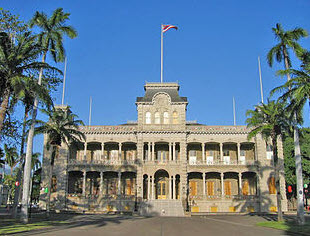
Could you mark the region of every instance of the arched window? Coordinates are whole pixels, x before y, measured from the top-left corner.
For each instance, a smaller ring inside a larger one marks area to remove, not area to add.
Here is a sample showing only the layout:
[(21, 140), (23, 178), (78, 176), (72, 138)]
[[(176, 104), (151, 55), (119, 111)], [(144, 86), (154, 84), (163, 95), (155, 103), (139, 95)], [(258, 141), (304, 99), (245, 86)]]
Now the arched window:
[(163, 114), (164, 118), (164, 124), (169, 124), (169, 113), (168, 112), (164, 112)]
[(269, 194), (276, 194), (275, 178), (274, 176), (271, 176), (268, 181)]
[(161, 123), (160, 120), (160, 114), (161, 113), (157, 112), (155, 114), (155, 124), (160, 124)]
[(145, 123), (147, 124), (151, 124), (151, 113), (150, 112), (146, 112), (145, 117)]
[(52, 177), (51, 190), (51, 192), (56, 192), (57, 190), (57, 178), (54, 174)]
[(178, 114), (175, 110), (173, 113), (173, 122), (171, 123), (175, 124), (178, 124)]

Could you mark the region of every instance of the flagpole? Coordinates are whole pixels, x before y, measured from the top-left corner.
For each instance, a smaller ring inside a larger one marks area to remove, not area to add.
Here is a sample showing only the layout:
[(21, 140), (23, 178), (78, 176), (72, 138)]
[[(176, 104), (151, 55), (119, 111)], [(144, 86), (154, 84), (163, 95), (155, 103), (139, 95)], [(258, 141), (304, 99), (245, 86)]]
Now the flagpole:
[(263, 87), (262, 82), (261, 67), (260, 62), (260, 58), (258, 55), (258, 62), (259, 72), (260, 84), (261, 98), (261, 103), (263, 104), (264, 103), (263, 94)]
[(161, 23), (161, 83), (163, 83), (163, 26)]
[(64, 105), (64, 101), (65, 89), (66, 73), (67, 61), (67, 57), (65, 57), (65, 62), (64, 73), (63, 86), (62, 101), (62, 105)]
[(235, 100), (233, 96), (233, 112), (234, 122), (234, 126), (236, 126), (236, 120), (235, 107)]
[(90, 102), (89, 115), (89, 127), (91, 124), (91, 118), (92, 104), (92, 97), (90, 97)]

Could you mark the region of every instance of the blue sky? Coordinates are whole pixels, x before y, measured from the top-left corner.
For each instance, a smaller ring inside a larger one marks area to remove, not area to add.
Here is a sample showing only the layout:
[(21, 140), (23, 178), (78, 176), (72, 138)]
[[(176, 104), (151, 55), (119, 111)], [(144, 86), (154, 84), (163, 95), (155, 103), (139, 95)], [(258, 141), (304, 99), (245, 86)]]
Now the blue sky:
[[(260, 101), (257, 56), (261, 57), (264, 94), (267, 98), (270, 89), (286, 81), (274, 75), (280, 65), (270, 69), (266, 62), (266, 55), (269, 49), (276, 44), (271, 28), (280, 22), (286, 30), (299, 26), (310, 31), (310, 0), (237, 1), (223, 0), (214, 1), (204, 0), (180, 0), (176, 1), (162, 0), (99, 1), (71, 0), (63, 1), (57, 0), (16, 0), (14, 1), (2, 1), (3, 8), (20, 15), (21, 19), (28, 21), (36, 11), (43, 11), (50, 15), (55, 8), (63, 7), (65, 12), (71, 12), (69, 24), (75, 27), (79, 35), (75, 40), (66, 39), (65, 43), (68, 59), (65, 102), (71, 106), (73, 110), (87, 125), (88, 121), (89, 97), (93, 97), (92, 125), (114, 125), (124, 123), (128, 120), (136, 120), (137, 116), (135, 102), (136, 96), (143, 96), (143, 86), (145, 81), (160, 82), (160, 27), (161, 23), (178, 25), (179, 31), (171, 30), (165, 33), (164, 49), (164, 81), (179, 81), (181, 96), (187, 96), (189, 101), (187, 119), (210, 125), (233, 125), (232, 97), (235, 96), (236, 104), (237, 125), (245, 125), (245, 111), (251, 108)], [(42, 138), (38, 137), (34, 150), (42, 152)], [(61, 102), (62, 87), (55, 93), (56, 105)], [(304, 47), (310, 49), (309, 45), (310, 39), (308, 38), (300, 42)], [(64, 64), (58, 64), (59, 68), (63, 68)], [(305, 125), (309, 124), (309, 118)]]

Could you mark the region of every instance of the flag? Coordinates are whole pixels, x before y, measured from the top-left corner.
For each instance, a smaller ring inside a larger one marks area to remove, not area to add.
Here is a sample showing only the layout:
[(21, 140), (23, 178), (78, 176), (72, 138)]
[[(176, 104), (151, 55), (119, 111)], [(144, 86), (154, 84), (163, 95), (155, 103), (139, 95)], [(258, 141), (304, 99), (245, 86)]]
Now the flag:
[(167, 31), (168, 31), (168, 30), (173, 28), (177, 30), (178, 28), (176, 26), (172, 25), (162, 25), (162, 31), (163, 33)]

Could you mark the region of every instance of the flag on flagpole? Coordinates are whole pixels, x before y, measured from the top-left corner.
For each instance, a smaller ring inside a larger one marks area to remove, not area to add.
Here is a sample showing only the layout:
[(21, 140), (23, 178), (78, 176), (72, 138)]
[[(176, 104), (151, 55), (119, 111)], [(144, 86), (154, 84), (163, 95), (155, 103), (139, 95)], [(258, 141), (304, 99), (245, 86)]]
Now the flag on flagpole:
[(178, 28), (176, 26), (172, 25), (162, 25), (162, 31), (163, 33), (169, 30), (169, 29), (173, 29), (172, 28), (177, 30)]

